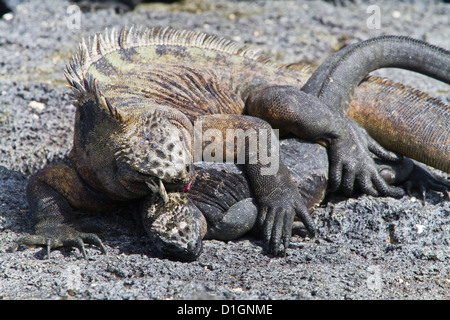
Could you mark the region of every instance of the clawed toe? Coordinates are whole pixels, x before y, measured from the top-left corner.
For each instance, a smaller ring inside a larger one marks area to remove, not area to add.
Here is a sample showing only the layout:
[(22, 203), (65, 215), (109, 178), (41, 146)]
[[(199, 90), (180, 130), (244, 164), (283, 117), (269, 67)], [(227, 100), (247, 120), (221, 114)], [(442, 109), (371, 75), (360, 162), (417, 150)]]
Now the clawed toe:
[(449, 200), (450, 181), (444, 179), (436, 176), (432, 173), (425, 167), (417, 163), (415, 163), (414, 169), (408, 179), (404, 184), (405, 189), (407, 194), (411, 196), (417, 190), (419, 193), (423, 202), (425, 202), (427, 194), (431, 191), (443, 192), (445, 198)]
[(49, 236), (39, 234), (31, 235), (27, 235), (21, 238), (17, 239), (10, 249), (11, 252), (15, 252), (20, 246), (38, 246), (46, 248), (47, 254), (47, 259), (49, 259), (51, 250), (62, 247), (74, 248), (78, 248), (84, 259), (88, 259), (88, 257), (85, 248), (85, 243), (98, 247), (103, 254), (106, 254), (106, 249), (98, 236), (94, 234), (90, 233), (83, 233), (79, 232), (77, 237)]

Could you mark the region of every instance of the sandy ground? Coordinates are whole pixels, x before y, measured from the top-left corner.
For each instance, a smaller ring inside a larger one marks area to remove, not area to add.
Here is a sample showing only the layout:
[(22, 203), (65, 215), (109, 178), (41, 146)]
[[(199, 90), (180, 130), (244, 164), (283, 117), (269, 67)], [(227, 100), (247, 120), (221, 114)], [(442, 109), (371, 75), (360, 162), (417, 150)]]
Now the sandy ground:
[[(48, 261), (42, 248), (27, 248), (12, 254), (7, 251), (16, 238), (32, 231), (26, 220), (28, 209), (25, 197), (25, 189), (29, 175), (49, 163), (61, 160), (70, 149), (72, 142), (74, 108), (70, 101), (63, 76), (64, 65), (75, 51), (81, 38), (104, 29), (126, 25), (167, 26), (200, 30), (222, 35), (258, 48), (280, 62), (303, 62), (317, 65), (343, 44), (384, 34), (409, 35), (450, 49), (450, 4), (421, 1), (378, 1), (375, 8), (362, 1), (337, 7), (324, 1), (191, 1), (187, 3), (141, 5), (129, 12), (120, 14), (111, 9), (81, 13), (67, 1), (48, 0), (11, 1), (14, 10), (0, 20), (0, 299), (216, 299), (450, 299), (450, 205), (440, 193), (430, 193), (424, 203), (413, 197), (397, 199), (362, 196), (355, 200), (335, 196), (313, 213), (320, 232), (314, 240), (294, 237), (286, 258), (272, 258), (262, 254), (262, 244), (257, 238), (249, 237), (230, 242), (204, 241), (204, 254), (197, 261), (189, 263), (176, 262), (158, 257), (144, 233), (137, 231), (130, 213), (131, 208), (101, 216), (89, 215), (85, 219), (102, 230), (100, 234), (107, 248), (107, 255), (103, 255), (95, 248), (87, 248), (90, 260), (83, 260), (78, 250), (55, 250)], [(407, 72), (384, 70), (381, 74), (421, 89), (450, 104), (450, 90), (447, 85)]]

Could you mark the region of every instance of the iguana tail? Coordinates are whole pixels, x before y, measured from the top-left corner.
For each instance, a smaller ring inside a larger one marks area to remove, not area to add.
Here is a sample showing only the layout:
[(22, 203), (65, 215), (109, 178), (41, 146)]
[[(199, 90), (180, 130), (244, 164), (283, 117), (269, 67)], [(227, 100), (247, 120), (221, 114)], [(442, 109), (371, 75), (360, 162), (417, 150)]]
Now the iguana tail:
[(386, 148), (397, 152), (446, 172), (450, 174), (450, 107), (443, 102), (413, 88), (377, 77), (369, 77), (355, 90), (352, 102), (348, 110), (348, 116), (353, 119), (366, 129), (370, 135)]
[(312, 94), (320, 98), (326, 103), (346, 113), (348, 107), (355, 88), (369, 73), (377, 69), (389, 67), (400, 68), (420, 73), (450, 84), (450, 52), (446, 50), (423, 41), (403, 36), (381, 36), (357, 43), (344, 48), (330, 57), (314, 72), (302, 89), (306, 93)]
[(326, 103), (354, 119), (368, 131), (370, 135), (385, 147), (444, 171), (450, 174), (450, 107), (442, 102), (412, 88), (377, 78), (370, 78), (357, 89), (356, 88), (371, 71), (386, 67), (396, 67), (418, 72), (450, 84), (450, 52), (422, 41), (400, 36), (383, 36), (358, 43), (343, 49), (329, 58), (315, 71), (302, 90), (319, 97)]

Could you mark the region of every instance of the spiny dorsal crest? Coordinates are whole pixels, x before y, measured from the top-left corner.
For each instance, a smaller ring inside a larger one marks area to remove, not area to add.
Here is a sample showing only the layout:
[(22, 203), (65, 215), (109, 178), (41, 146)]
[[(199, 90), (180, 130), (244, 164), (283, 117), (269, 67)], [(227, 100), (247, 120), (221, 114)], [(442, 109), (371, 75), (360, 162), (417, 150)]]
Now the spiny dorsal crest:
[(116, 119), (122, 123), (124, 119), (117, 109), (112, 106), (110, 102), (106, 99), (98, 87), (97, 82), (90, 74), (83, 75), (83, 77), (77, 79), (69, 78), (66, 72), (66, 78), (69, 83), (72, 90), (72, 96), (75, 100), (79, 102), (83, 102), (91, 97), (95, 101), (97, 105), (107, 112)]
[[(92, 96), (96, 99), (102, 96), (97, 86), (96, 80), (89, 76), (88, 71), (91, 66), (109, 53), (119, 50), (145, 46), (169, 45), (200, 48), (226, 53), (232, 55), (237, 55), (264, 63), (268, 63), (269, 59), (244, 45), (222, 37), (193, 31), (179, 30), (168, 27), (162, 28), (158, 27), (152, 28), (137, 28), (131, 27), (122, 29), (118, 32), (114, 29), (109, 33), (107, 28), (104, 33), (98, 33), (92, 37), (88, 38), (87, 43), (83, 38), (78, 51), (66, 67), (65, 74), (66, 78), (72, 89), (72, 95), (75, 100), (82, 101)], [(119, 113), (116, 111), (111, 111), (108, 107), (108, 102), (103, 98), (106, 102), (100, 105), (113, 114)]]
[(427, 101), (431, 104), (426, 105), (430, 108), (436, 108), (441, 115), (443, 117), (450, 114), (450, 106), (444, 103), (441, 99), (433, 97), (417, 89), (408, 86), (401, 83), (386, 79), (387, 78), (382, 78), (367, 76), (364, 81), (384, 85), (385, 90), (389, 91), (390, 95), (394, 94), (400, 96), (404, 99), (414, 99), (417, 103), (415, 107), (416, 109), (419, 106), (425, 106), (423, 102)]

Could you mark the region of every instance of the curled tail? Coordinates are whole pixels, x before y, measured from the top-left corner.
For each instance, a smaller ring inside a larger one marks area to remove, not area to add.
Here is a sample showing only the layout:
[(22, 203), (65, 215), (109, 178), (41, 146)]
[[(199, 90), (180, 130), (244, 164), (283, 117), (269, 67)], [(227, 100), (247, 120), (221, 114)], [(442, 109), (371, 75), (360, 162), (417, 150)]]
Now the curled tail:
[(442, 102), (412, 88), (378, 78), (372, 77), (361, 83), (371, 71), (386, 67), (395, 67), (417, 72), (450, 84), (450, 52), (422, 41), (402, 36), (381, 36), (346, 47), (330, 57), (314, 72), (302, 90), (319, 98), (330, 106), (356, 120), (374, 138), (386, 148), (444, 171), (450, 174), (450, 107)]
[(348, 107), (355, 88), (369, 73), (380, 68), (391, 67), (400, 68), (420, 73), (450, 84), (450, 52), (446, 50), (423, 41), (403, 36), (381, 36), (357, 43), (346, 47), (330, 57), (316, 70), (302, 89), (307, 93), (312, 94), (322, 99), (326, 103), (345, 113)]

